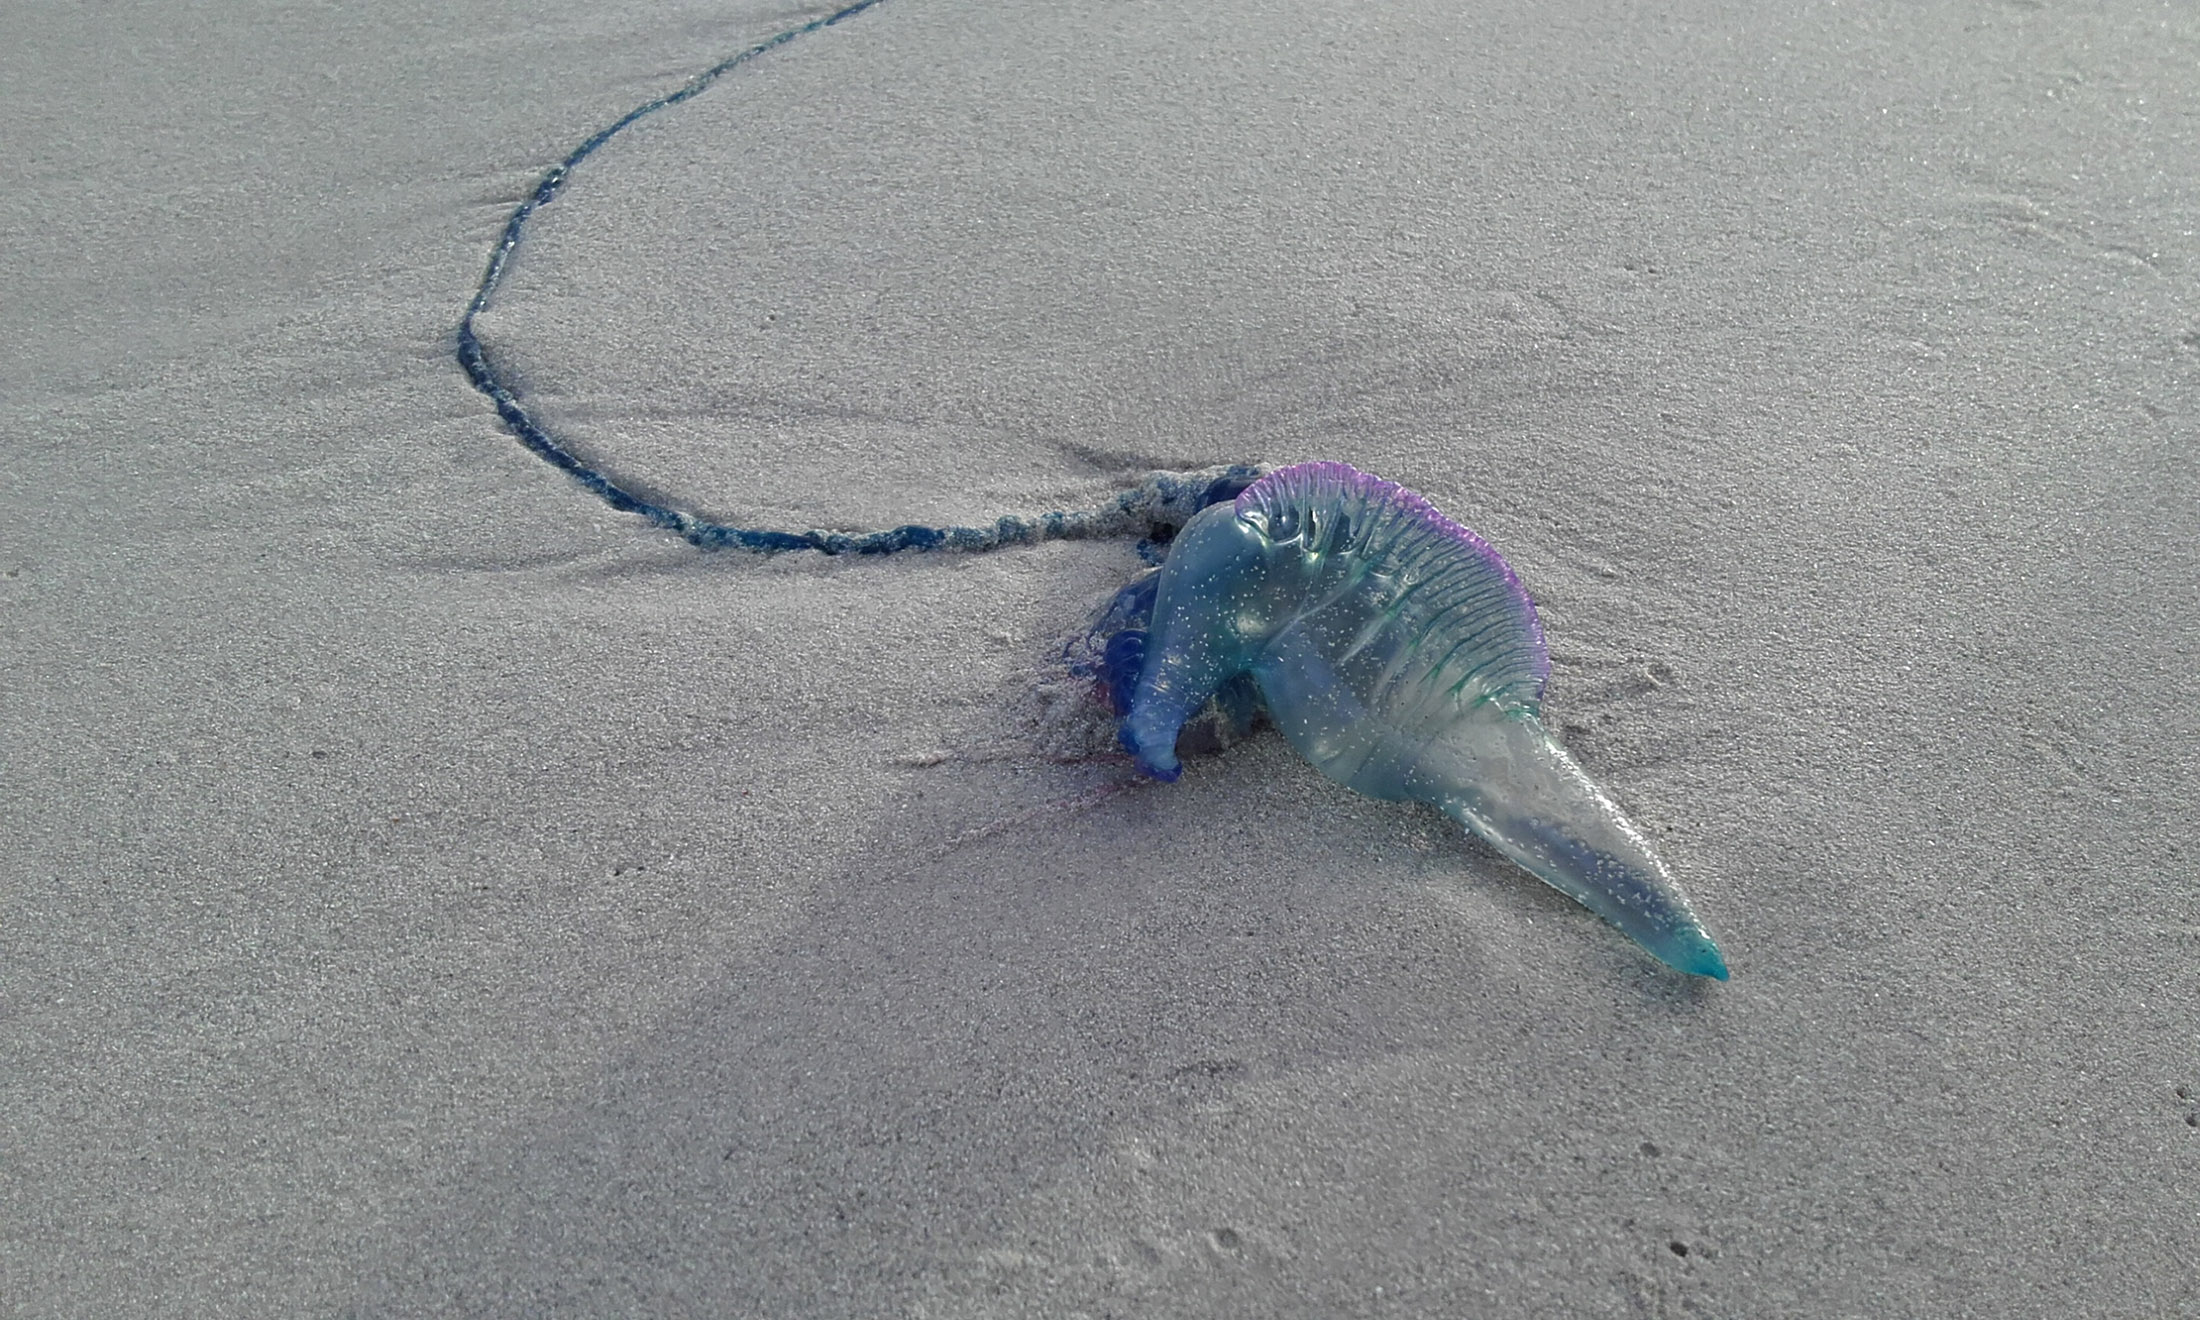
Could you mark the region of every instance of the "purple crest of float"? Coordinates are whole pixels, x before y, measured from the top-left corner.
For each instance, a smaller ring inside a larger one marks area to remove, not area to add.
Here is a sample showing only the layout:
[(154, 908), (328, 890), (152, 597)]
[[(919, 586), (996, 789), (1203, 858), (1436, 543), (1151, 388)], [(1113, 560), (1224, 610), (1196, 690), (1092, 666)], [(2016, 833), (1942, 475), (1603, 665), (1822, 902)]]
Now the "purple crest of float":
[(1417, 492), (1339, 461), (1316, 460), (1274, 469), (1248, 486), (1236, 499), (1234, 508), (1239, 517), (1270, 518), (1275, 507), (1303, 502), (1311, 489), (1330, 482), (1371, 505), (1381, 506), (1422, 523), (1431, 533), (1454, 543), (1481, 560), (1502, 579), (1526, 613), (1536, 657), (1539, 697), (1550, 672), (1547, 639), (1533, 600), (1516, 571), (1495, 547), (1473, 530), (1449, 518)]

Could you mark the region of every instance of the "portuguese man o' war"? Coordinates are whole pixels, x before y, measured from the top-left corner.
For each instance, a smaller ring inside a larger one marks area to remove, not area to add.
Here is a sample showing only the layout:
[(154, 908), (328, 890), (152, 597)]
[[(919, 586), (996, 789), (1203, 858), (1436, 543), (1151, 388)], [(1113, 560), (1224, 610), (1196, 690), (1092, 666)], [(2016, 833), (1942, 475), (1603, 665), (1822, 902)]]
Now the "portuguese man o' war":
[(1539, 711), (1549, 660), (1532, 601), (1497, 551), (1405, 489), (1338, 463), (1306, 463), (1265, 473), (1245, 465), (1196, 473), (1157, 473), (1102, 507), (969, 527), (908, 525), (870, 532), (786, 531), (725, 525), (644, 497), (559, 443), (529, 411), (476, 332), (536, 211), (556, 200), (575, 168), (631, 125), (691, 99), (757, 56), (870, 10), (882, 0), (851, 1), (735, 54), (593, 133), (547, 171), (509, 216), (454, 338), (461, 368), (521, 443), (611, 505), (707, 549), (873, 555), (915, 550), (986, 550), (1008, 545), (1181, 527), (1160, 569), (1125, 588), (1082, 641), (1078, 672), (1103, 679), (1125, 745), (1145, 772), (1168, 781), (1178, 777), (1177, 743), (1189, 717), (1209, 709), (1242, 734), (1263, 705), (1291, 743), (1327, 776), (1372, 798), (1431, 802), (1527, 869), (1601, 914), (1677, 970), (1726, 979), (1726, 964), (1648, 841), (1548, 732)]
[(1678, 971), (1725, 980), (1726, 962), (1644, 834), (1588, 776), (1545, 726), (1539, 710), (1550, 662), (1534, 604), (1498, 551), (1407, 489), (1336, 462), (1313, 462), (1277, 469), (1192, 518), (1172, 542), (1162, 567), (1126, 588), (1096, 626), (1097, 664), (1119, 716), (1121, 741), (1147, 775), (1170, 782), (1180, 775), (1177, 738), (1186, 721), (1213, 701), (1242, 729), (1258, 701), (1292, 745), (1327, 777), (1371, 798), (1433, 804), (1541, 879), (1581, 902)]
[(1451, 815), (1533, 873), (1598, 912), (1678, 970), (1725, 980), (1726, 964), (1648, 841), (1544, 728), (1539, 709), (1549, 661), (1532, 602), (1498, 552), (1403, 488), (1338, 463), (1307, 463), (1265, 473), (1245, 465), (1194, 473), (1158, 473), (1101, 507), (968, 527), (908, 525), (869, 532), (787, 531), (726, 525), (642, 496), (557, 441), (530, 412), (477, 333), (536, 211), (557, 199), (575, 168), (631, 125), (691, 99), (757, 56), (863, 13), (882, 0), (849, 0), (838, 8), (732, 55), (596, 131), (549, 168), (509, 216), (454, 338), (460, 366), (521, 443), (609, 504), (706, 549), (872, 555), (915, 550), (976, 551), (1056, 539), (1120, 535), (1143, 529), (1156, 538), (1181, 524), (1161, 568), (1124, 589), (1077, 648), (1076, 672), (1103, 680), (1125, 745), (1146, 773), (1173, 781), (1186, 719), (1204, 711), (1193, 733), (1222, 724), (1243, 734), (1263, 705), (1293, 745), (1329, 778), (1376, 799), (1427, 801)]

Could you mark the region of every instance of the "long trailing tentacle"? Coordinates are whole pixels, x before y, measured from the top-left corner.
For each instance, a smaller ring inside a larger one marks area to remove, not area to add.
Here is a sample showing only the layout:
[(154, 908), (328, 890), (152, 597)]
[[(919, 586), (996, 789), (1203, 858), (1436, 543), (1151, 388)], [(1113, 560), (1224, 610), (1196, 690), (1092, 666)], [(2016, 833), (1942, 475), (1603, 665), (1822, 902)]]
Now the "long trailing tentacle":
[(491, 402), (503, 424), (523, 446), (617, 511), (632, 514), (705, 550), (735, 550), (768, 555), (807, 550), (829, 555), (882, 555), (911, 550), (976, 552), (1053, 540), (1151, 536), (1154, 529), (1175, 528), (1207, 504), (1233, 498), (1261, 472), (1241, 464), (1189, 472), (1158, 472), (1096, 507), (1025, 516), (1010, 514), (976, 526), (911, 524), (871, 531), (785, 530), (728, 525), (648, 497), (555, 437), (528, 408), (512, 375), (500, 368), (477, 330), (477, 318), (493, 304), (536, 212), (558, 200), (578, 166), (633, 125), (701, 95), (734, 71), (769, 53), (877, 7), (885, 0), (853, 0), (719, 61), (670, 91), (640, 104), (590, 135), (549, 168), (510, 213), (453, 338), (457, 361), (471, 384)]

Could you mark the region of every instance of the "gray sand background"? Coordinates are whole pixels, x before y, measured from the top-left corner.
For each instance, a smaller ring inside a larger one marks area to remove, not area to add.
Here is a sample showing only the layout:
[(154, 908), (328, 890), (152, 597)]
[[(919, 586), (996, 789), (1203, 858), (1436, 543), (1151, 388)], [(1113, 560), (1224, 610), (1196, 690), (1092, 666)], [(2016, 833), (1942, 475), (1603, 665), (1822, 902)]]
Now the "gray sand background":
[(1052, 654), (1137, 562), (1119, 542), (859, 561), (703, 555), (601, 505), (513, 442), (452, 362), (451, 331), (512, 204), (585, 133), (726, 54), (828, 10), (765, 4), (9, 7), (0, 13), (0, 749), (0, 1310), (12, 1315), (1495, 1316), (2200, 1316), (2200, 753), (2200, 17), (2174, 5), (1037, 5), (899, 0), (772, 54), (613, 142), (544, 210), (482, 335), (560, 436), (648, 489), (721, 518), (792, 528), (976, 519), (1087, 504), (1150, 468), (1337, 457), (1409, 484), (1501, 546), (1536, 594), (1554, 645), (1551, 703), (1579, 755), (1656, 835), (1736, 968), (1727, 986), (1685, 982), (1431, 813), (1352, 798), (1264, 734), (1157, 786), (1082, 750)]

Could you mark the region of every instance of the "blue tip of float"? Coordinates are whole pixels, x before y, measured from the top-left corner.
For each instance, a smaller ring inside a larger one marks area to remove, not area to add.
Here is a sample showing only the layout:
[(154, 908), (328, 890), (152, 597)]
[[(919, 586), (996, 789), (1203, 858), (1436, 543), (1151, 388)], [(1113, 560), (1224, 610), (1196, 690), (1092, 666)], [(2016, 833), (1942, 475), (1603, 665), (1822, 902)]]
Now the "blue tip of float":
[(1673, 966), (1684, 972), (1724, 982), (1730, 979), (1729, 968), (1723, 956), (1715, 945), (1706, 940), (1681, 958), (1673, 960)]

